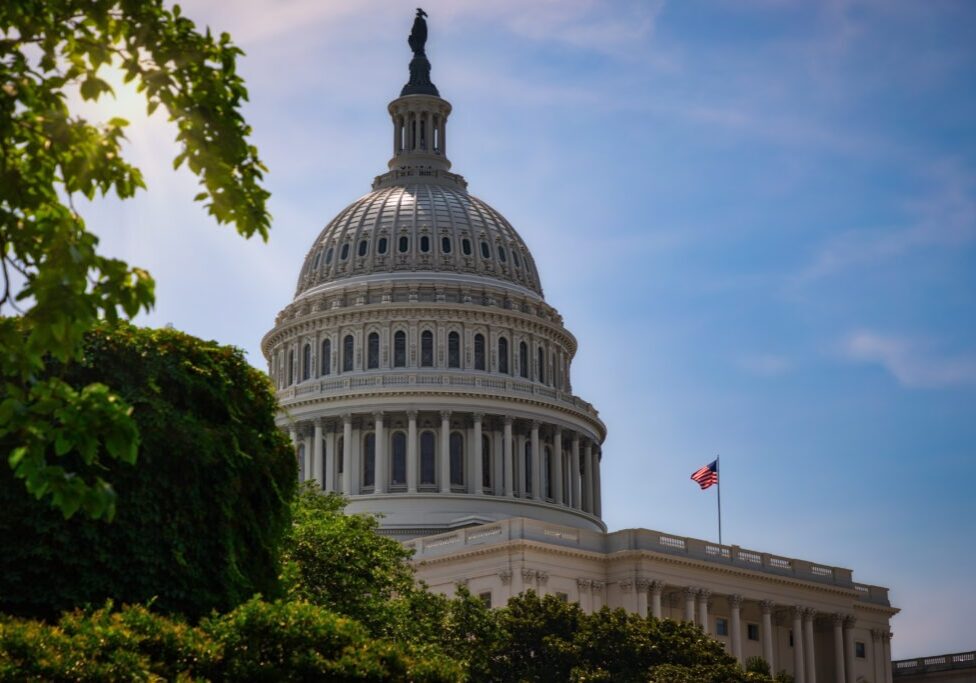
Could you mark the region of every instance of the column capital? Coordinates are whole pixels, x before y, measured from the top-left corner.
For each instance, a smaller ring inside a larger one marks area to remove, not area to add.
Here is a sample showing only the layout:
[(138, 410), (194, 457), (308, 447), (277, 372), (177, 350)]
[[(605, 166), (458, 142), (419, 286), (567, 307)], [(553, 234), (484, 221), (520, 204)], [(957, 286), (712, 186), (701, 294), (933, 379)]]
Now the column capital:
[(467, 587), (469, 583), (469, 579), (465, 577), (455, 579), (455, 588)]
[(856, 625), (857, 621), (856, 617), (852, 615), (845, 615), (844, 620), (844, 627), (847, 629), (852, 629)]
[(884, 643), (888, 643), (893, 635), (893, 633), (889, 631), (883, 631), (881, 635), (882, 640)]
[(759, 602), (762, 614), (771, 614), (776, 605), (776, 603), (770, 600), (763, 600)]
[(321, 429), (323, 428), (325, 421), (322, 417), (318, 417), (313, 420), (313, 425), (318, 428)]
[(577, 578), (577, 585), (580, 590), (588, 590), (593, 586), (593, 581), (589, 579), (583, 578)]
[(659, 580), (651, 580), (649, 586), (650, 592), (653, 594), (657, 594), (659, 595), (663, 593), (664, 586), (664, 582)]
[(712, 591), (708, 589), (699, 589), (698, 596), (703, 600), (707, 600), (712, 596)]
[(575, 446), (578, 446), (581, 439), (579, 432), (574, 431), (572, 434), (572, 441)]
[(541, 424), (539, 420), (531, 420), (529, 424), (530, 424), (530, 429), (537, 430), (539, 429), (540, 425)]
[(442, 420), (449, 420), (452, 414), (452, 410), (441, 410), (440, 412), (440, 416)]
[(594, 591), (601, 591), (606, 587), (606, 582), (598, 580), (593, 580), (591, 585)]
[(732, 594), (727, 597), (728, 604), (732, 608), (740, 608), (743, 601), (742, 595), (736, 594)]
[(351, 424), (352, 420), (352, 414), (348, 412), (341, 414), (341, 418), (344, 424)]
[(384, 418), (384, 411), (378, 410), (377, 411), (373, 411), (371, 414), (374, 419), (374, 421), (382, 421)]
[(418, 415), (418, 411), (416, 410), (408, 410), (407, 409), (406, 414), (409, 420), (416, 420)]
[(643, 592), (647, 591), (649, 589), (651, 582), (648, 578), (638, 578), (635, 580), (635, 584), (638, 591)]
[(481, 422), (485, 416), (485, 414), (483, 413), (477, 412), (472, 414), (472, 419), (473, 417), (474, 422)]
[(498, 575), (503, 585), (509, 585), (511, 581), (512, 577), (512, 573), (511, 569), (505, 569), (499, 570)]
[(872, 638), (872, 640), (876, 642), (880, 641), (881, 635), (881, 630), (877, 629), (871, 629), (870, 631)]
[(545, 585), (547, 584), (549, 577), (548, 572), (542, 571), (536, 571), (536, 577), (539, 583)]
[(844, 614), (838, 613), (832, 613), (831, 618), (832, 624), (836, 627), (841, 627), (844, 623), (846, 618)]
[(524, 581), (529, 581), (533, 580), (536, 576), (536, 570), (529, 568), (522, 568), (521, 573)]
[(512, 417), (508, 415), (504, 415), (506, 416), (503, 416), (503, 422), (505, 426), (511, 427), (514, 421), (513, 417)]
[(804, 615), (805, 611), (804, 607), (798, 605), (794, 605), (789, 608), (790, 615), (795, 619), (801, 619)]
[(686, 598), (693, 598), (699, 593), (700, 589), (693, 587), (685, 587), (683, 592), (684, 592)]
[(809, 621), (813, 621), (817, 614), (817, 610), (812, 608), (805, 608), (803, 611), (803, 615), (805, 619)]
[(620, 590), (625, 593), (629, 593), (633, 590), (634, 586), (634, 582), (630, 579), (619, 582)]

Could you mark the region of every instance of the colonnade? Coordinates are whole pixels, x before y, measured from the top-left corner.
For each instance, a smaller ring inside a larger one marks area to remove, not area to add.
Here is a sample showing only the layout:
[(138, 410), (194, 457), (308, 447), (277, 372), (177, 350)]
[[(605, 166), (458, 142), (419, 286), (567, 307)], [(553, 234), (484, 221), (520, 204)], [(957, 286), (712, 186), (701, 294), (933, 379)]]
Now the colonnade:
[(289, 431), (296, 448), (302, 480), (316, 479), (324, 489), (348, 495), (433, 492), (499, 496), (534, 500), (577, 509), (599, 517), (602, 511), (599, 444), (585, 433), (554, 424), (503, 415), (452, 411), (375, 411), (359, 414), (347, 413), (338, 418), (322, 418), (291, 424)]
[[(774, 622), (789, 626), (792, 631), (792, 660), (795, 683), (817, 683), (818, 676), (815, 633), (818, 623), (818, 611), (812, 608), (798, 605), (782, 606), (768, 600), (750, 600), (754, 604), (758, 604), (761, 614), (761, 636), (763, 657), (774, 672), (785, 667), (785, 662), (777, 662), (774, 638)], [(683, 604), (683, 619), (698, 625), (707, 633), (715, 636), (714, 621), (710, 615), (710, 608), (713, 604), (713, 593), (708, 589), (690, 586), (684, 587), (665, 586), (663, 581), (649, 579), (621, 582), (621, 590), (625, 593), (637, 590), (637, 612), (642, 616), (663, 617), (663, 601), (665, 597), (678, 598)], [(821, 681), (838, 681), (842, 683), (856, 683), (855, 662), (856, 658), (854, 632), (856, 619), (848, 614), (832, 613), (821, 616), (819, 624), (828, 624), (832, 630), (832, 672), (821, 672)], [(728, 606), (728, 636), (729, 652), (744, 665), (742, 609), (746, 599), (737, 593), (723, 596)], [(875, 642), (873, 652), (877, 680), (890, 682), (890, 632), (872, 629), (871, 635)], [(581, 595), (581, 606), (585, 598)]]

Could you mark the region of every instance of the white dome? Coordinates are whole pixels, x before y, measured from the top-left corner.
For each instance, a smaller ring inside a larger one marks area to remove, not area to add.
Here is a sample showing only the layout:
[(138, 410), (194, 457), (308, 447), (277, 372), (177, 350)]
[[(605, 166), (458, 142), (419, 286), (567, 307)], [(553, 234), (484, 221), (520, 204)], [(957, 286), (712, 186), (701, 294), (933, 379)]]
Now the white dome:
[(356, 200), (335, 217), (318, 236), (306, 257), (298, 279), (296, 298), (324, 284), (348, 278), (397, 272), (461, 273), (514, 283), (542, 296), (542, 289), (532, 256), (521, 238), (504, 217), (487, 204), (459, 187), (422, 182), (379, 188)]

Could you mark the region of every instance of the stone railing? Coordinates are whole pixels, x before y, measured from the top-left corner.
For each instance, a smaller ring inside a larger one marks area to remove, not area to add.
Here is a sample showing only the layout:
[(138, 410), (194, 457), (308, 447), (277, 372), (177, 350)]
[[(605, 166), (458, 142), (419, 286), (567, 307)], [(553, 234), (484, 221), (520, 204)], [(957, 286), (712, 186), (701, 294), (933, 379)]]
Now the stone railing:
[(406, 544), (415, 551), (414, 560), (422, 560), (448, 552), (454, 552), (468, 546), (517, 540), (534, 540), (554, 545), (568, 546), (603, 554), (637, 550), (684, 556), (693, 559), (727, 565), (819, 583), (855, 589), (858, 600), (890, 607), (887, 588), (854, 583), (851, 569), (828, 566), (794, 558), (789, 558), (741, 548), (735, 545), (721, 545), (698, 539), (677, 536), (647, 529), (631, 529), (605, 534), (549, 524), (534, 520), (521, 518), (415, 539)]
[(892, 661), (892, 668), (893, 677), (905, 676), (909, 675), (961, 669), (976, 668), (976, 651), (921, 658)]
[(598, 420), (598, 412), (591, 404), (572, 394), (526, 380), (478, 372), (465, 373), (421, 372), (399, 372), (363, 373), (357, 372), (341, 376), (312, 379), (278, 391), (278, 400), (284, 407), (293, 401), (304, 400), (318, 396), (329, 396), (379, 390), (396, 391), (406, 389), (428, 390), (434, 388), (463, 391), (474, 390), (485, 395), (509, 398), (514, 397), (530, 397), (559, 406), (571, 407)]

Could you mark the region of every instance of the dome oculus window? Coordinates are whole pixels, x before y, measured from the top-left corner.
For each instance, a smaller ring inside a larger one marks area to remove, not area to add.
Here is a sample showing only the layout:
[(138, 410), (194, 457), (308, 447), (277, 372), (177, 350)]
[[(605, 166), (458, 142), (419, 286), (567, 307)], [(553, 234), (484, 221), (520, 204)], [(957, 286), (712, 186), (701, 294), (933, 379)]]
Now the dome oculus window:
[(404, 253), (408, 251), (409, 247), (409, 239), (406, 235), (399, 237), (398, 249), (400, 253)]
[(482, 258), (486, 259), (490, 259), (490, 247), (486, 241), (481, 241), (481, 252)]
[(469, 239), (465, 238), (466, 239), (462, 239), (462, 251), (465, 256), (470, 256), (472, 252), (471, 243)]
[(425, 235), (420, 237), (420, 251), (427, 254), (430, 250), (430, 240), (428, 236)]
[(382, 237), (378, 240), (377, 251), (379, 254), (384, 255), (387, 253), (388, 241), (386, 237)]
[(449, 237), (443, 237), (441, 243), (441, 249), (442, 253), (447, 254), (451, 253), (452, 246), (451, 241)]

